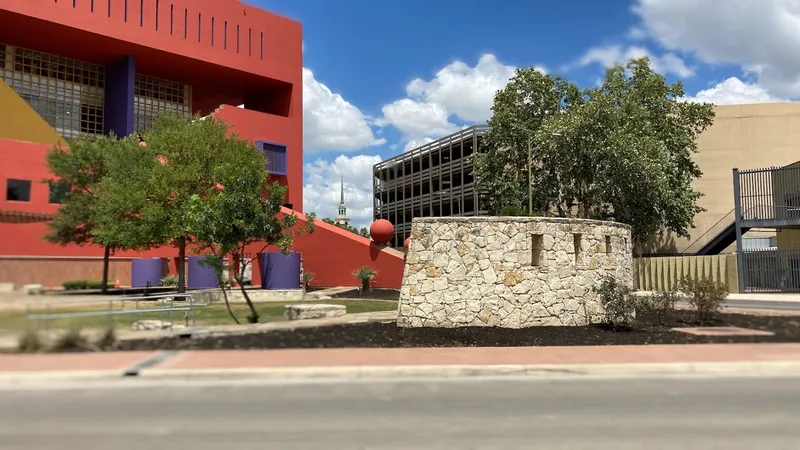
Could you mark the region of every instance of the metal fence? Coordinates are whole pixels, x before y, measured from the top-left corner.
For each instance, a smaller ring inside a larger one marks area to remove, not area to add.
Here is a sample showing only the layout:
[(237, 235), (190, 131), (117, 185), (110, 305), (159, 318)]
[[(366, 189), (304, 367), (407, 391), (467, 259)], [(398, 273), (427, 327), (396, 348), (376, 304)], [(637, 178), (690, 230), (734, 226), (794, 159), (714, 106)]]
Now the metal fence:
[[(202, 302), (195, 301), (195, 294), (166, 293), (158, 295), (122, 297), (108, 299), (108, 308), (95, 310), (63, 313), (55, 312), (53, 303), (44, 304), (45, 313), (31, 313), (29, 305), (26, 317), (29, 321), (36, 321), (42, 323), (45, 329), (49, 328), (52, 320), (97, 317), (107, 317), (109, 327), (113, 327), (115, 323), (115, 317), (123, 315), (135, 315), (137, 322), (142, 314), (158, 313), (159, 320), (163, 322), (168, 318), (169, 328), (171, 332), (175, 318), (175, 313), (183, 313), (184, 326), (195, 326), (197, 309), (201, 307), (209, 306), (214, 298), (206, 295)], [(60, 304), (58, 307), (62, 308), (66, 305)], [(97, 302), (101, 304), (106, 302)]]
[(790, 249), (786, 250), (776, 249), (768, 249), (766, 250), (750, 250), (741, 252), (743, 257), (740, 262), (743, 267), (744, 285), (746, 292), (800, 292), (800, 249)]
[(792, 166), (747, 170), (735, 170), (734, 181), (738, 188), (738, 200), (742, 221), (783, 221), (789, 219), (800, 220), (800, 166)]

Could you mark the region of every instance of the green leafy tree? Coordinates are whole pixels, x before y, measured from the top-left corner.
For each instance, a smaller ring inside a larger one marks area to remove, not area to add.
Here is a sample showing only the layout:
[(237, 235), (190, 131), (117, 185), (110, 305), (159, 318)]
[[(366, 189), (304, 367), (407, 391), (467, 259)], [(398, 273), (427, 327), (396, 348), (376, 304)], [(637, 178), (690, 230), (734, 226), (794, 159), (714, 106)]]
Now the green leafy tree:
[(96, 189), (108, 173), (107, 161), (121, 149), (126, 147), (135, 148), (135, 143), (129, 138), (118, 139), (113, 134), (108, 136), (83, 136), (71, 141), (69, 148), (55, 146), (47, 155), (47, 161), (53, 178), (45, 180), (51, 184), (51, 189), (62, 190), (61, 206), (56, 213), (53, 221), (48, 224), (50, 231), (45, 237), (47, 241), (63, 245), (75, 244), (83, 246), (92, 244), (104, 246), (103, 271), (101, 289), (104, 294), (107, 290), (109, 282), (108, 277), (110, 255), (115, 248), (124, 248), (125, 244), (111, 236), (99, 234), (98, 206), (99, 200), (96, 194)]
[[(256, 256), (272, 244), (287, 254), (293, 242), (293, 236), (297, 233), (314, 231), (314, 215), (310, 214), (304, 228), (299, 225), (297, 216), (293, 214), (281, 214), (280, 210), (287, 189), (276, 183), (268, 184), (264, 157), (252, 144), (231, 136), (220, 151), (224, 156), (215, 170), (215, 178), (224, 186), (224, 190), (205, 198), (194, 194), (187, 216), (190, 231), (194, 238), (198, 252), (210, 254), (205, 262), (215, 270), (221, 285), (223, 284), (223, 273), (233, 267), (233, 275), (250, 310), (247, 320), (251, 323), (258, 322), (259, 316), (245, 288), (244, 277), (246, 268), (251, 265)], [(229, 313), (235, 322), (240, 323), (231, 309), (223, 286), (223, 293)], [(224, 257), (233, 262), (238, 258), (238, 264), (227, 267), (222, 263)], [(253, 257), (240, 257), (255, 246), (261, 248), (252, 253)]]
[(506, 86), (496, 93), (492, 109), (493, 114), (488, 123), (490, 127), (483, 137), (481, 145), (484, 151), (474, 155), (474, 173), (491, 214), (499, 214), (504, 207), (527, 212), (529, 205), (528, 185), (531, 178), (536, 181), (532, 199), (534, 212), (547, 208), (549, 191), (553, 188), (547, 184), (544, 169), (536, 164), (528, 164), (530, 153), (532, 162), (538, 159), (538, 149), (533, 142), (534, 136), (545, 119), (563, 111), (572, 105), (583, 103), (584, 99), (578, 87), (561, 78), (548, 75), (534, 68), (522, 68), (516, 70), (514, 75)]
[(350, 232), (354, 233), (366, 238), (370, 238), (369, 230), (365, 226), (358, 229), (349, 225), (337, 223), (332, 219), (328, 218), (323, 218), (322, 221), (329, 224)]
[(687, 236), (695, 215), (703, 210), (696, 204), (701, 194), (692, 188), (692, 182), (703, 174), (693, 160), (699, 134), (713, 123), (713, 105), (679, 101), (685, 94), (681, 83), (668, 84), (663, 76), (653, 71), (647, 58), (630, 60), (626, 67), (616, 66), (608, 70), (602, 87), (585, 90), (586, 103), (571, 106), (564, 113), (545, 119), (535, 135), (538, 162), (549, 182), (548, 206), (582, 218), (611, 219), (631, 225), (634, 239), (641, 244), (666, 229), (680, 236)]
[[(702, 174), (691, 157), (697, 150), (697, 136), (713, 123), (713, 105), (683, 102), (684, 91), (681, 83), (668, 84), (663, 76), (653, 71), (647, 58), (643, 58), (609, 69), (601, 87), (581, 91), (564, 80), (550, 77), (530, 69), (520, 69), (508, 85), (495, 96), (491, 129), (484, 138), (486, 151), (476, 159), (476, 174), (482, 190), (486, 192), (490, 210), (496, 214), (508, 205), (520, 209), (528, 198), (528, 175), (532, 176), (534, 209), (565, 216), (616, 220), (631, 225), (635, 239), (640, 245), (664, 229), (686, 236), (695, 215), (702, 210), (696, 203), (701, 194), (691, 188), (691, 182)], [(530, 163), (518, 164), (528, 160), (526, 145), (530, 145)]]
[[(193, 241), (188, 215), (196, 197), (207, 199), (224, 189), (219, 180), (223, 167), (230, 164), (228, 148), (233, 145), (244, 145), (240, 140), (228, 137), (225, 124), (211, 118), (189, 117), (170, 113), (160, 115), (151, 129), (142, 134), (143, 144), (138, 146), (127, 146), (109, 160), (109, 175), (99, 184), (98, 195), (102, 200), (100, 213), (102, 226), (99, 231), (102, 237), (122, 242), (127, 247), (143, 250), (163, 245), (177, 246), (179, 261), (185, 261), (187, 248)], [(178, 264), (178, 291), (185, 292), (185, 264)]]

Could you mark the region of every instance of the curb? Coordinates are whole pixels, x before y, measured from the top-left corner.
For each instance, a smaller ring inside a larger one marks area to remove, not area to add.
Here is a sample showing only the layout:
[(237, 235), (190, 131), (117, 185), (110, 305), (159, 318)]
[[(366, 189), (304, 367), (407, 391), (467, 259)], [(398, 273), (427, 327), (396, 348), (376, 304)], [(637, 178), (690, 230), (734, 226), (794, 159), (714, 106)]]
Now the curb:
[(79, 371), (26, 371), (0, 372), (0, 385), (30, 384), (69, 381), (81, 381), (104, 380), (120, 378), (124, 375), (122, 370), (101, 370)]
[(278, 367), (256, 368), (206, 369), (144, 369), (139, 374), (139, 378), (160, 379), (245, 378), (278, 379), (334, 379), (440, 377), (522, 376), (561, 376), (663, 374), (800, 374), (800, 361), (697, 363), (680, 363), (588, 364), (538, 365), (482, 365), (396, 366), (345, 366), (323, 367)]

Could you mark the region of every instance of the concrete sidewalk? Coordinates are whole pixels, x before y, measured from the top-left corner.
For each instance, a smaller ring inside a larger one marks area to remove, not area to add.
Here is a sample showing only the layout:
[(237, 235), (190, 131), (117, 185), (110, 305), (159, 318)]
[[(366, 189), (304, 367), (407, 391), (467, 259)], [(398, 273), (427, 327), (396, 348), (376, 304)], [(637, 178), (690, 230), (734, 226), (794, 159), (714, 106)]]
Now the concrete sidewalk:
[(800, 343), (784, 344), (721, 344), (626, 346), (465, 348), (382, 348), (289, 350), (122, 352), (69, 354), (0, 355), (0, 382), (13, 383), (119, 378), (125, 376), (161, 378), (356, 378), (426, 376), (527, 375), (657, 374), (662, 373), (717, 373), (800, 374)]

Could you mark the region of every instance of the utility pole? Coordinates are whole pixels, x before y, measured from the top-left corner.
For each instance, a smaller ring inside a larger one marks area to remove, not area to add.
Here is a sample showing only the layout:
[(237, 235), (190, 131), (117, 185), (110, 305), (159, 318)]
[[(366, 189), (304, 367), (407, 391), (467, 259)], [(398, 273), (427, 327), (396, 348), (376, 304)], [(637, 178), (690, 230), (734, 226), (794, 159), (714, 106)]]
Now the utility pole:
[(528, 185), (529, 205), (528, 213), (529, 211), (529, 216), (533, 216), (533, 206), (532, 195), (533, 191), (532, 176), (532, 141), (531, 137), (528, 137)]

